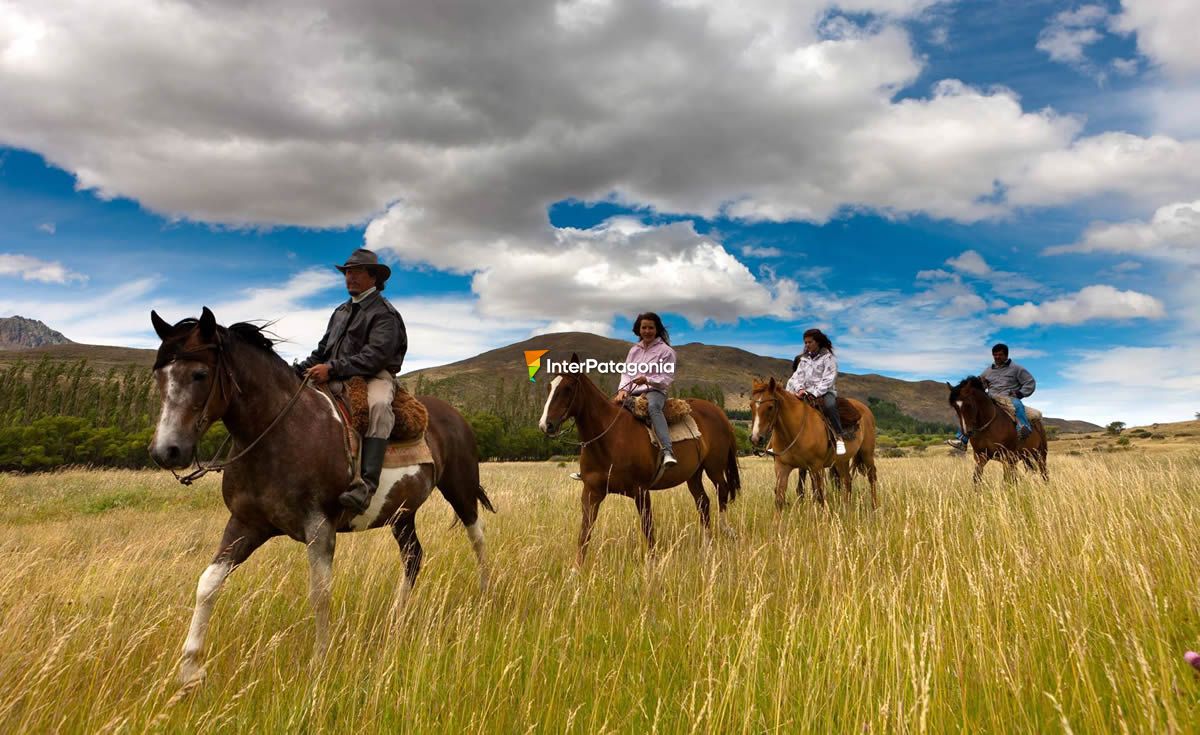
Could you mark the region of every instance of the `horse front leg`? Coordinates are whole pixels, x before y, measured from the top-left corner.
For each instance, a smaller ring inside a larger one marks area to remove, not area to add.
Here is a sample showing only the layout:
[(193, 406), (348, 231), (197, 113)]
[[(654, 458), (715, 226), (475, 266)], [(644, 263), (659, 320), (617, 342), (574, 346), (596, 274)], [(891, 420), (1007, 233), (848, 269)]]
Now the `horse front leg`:
[(785, 464), (777, 457), (774, 459), (774, 467), (776, 479), (775, 492), (775, 504), (777, 515), (782, 513), (787, 507), (786, 493), (789, 480), (791, 473), (795, 468)]
[(582, 515), (576, 562), (576, 569), (582, 569), (590, 543), (593, 528), (598, 512), (599, 507), (606, 494), (604, 491), (590, 487), (585, 483), (582, 493), (581, 500)]
[(201, 575), (197, 585), (195, 606), (188, 634), (183, 647), (178, 674), (178, 682), (185, 687), (201, 683), (206, 675), (202, 665), (204, 645), (213, 607), (226, 579), (233, 569), (244, 561), (274, 533), (247, 525), (231, 516), (226, 525), (218, 550), (210, 564)]
[(811, 479), (814, 499), (817, 504), (821, 506), (825, 506), (825, 473), (823, 469), (819, 467), (813, 468), (809, 467), (809, 472)]
[(985, 465), (989, 462), (987, 455), (981, 452), (976, 452), (974, 456), (976, 464), (974, 470), (972, 480), (973, 480), (973, 484), (977, 486), (981, 481)]
[(649, 558), (653, 559), (656, 552), (655, 543), (655, 537), (650, 495), (650, 489), (642, 488), (635, 493), (634, 499), (639, 514), (641, 529), (647, 542)]
[(309, 597), (315, 620), (315, 641), (313, 655), (313, 666), (321, 666), (328, 652), (330, 633), (330, 612), (332, 591), (333, 571), (332, 567), (336, 540), (336, 532), (328, 518), (321, 516), (314, 516), (306, 525), (306, 542), (310, 573), (309, 577), (310, 585)]

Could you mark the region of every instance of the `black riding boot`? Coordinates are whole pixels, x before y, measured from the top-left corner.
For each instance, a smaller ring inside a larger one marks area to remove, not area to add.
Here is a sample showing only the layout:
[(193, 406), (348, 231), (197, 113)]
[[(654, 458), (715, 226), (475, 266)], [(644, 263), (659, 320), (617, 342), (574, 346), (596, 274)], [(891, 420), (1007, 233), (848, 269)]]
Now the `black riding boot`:
[(361, 468), (360, 475), (361, 481), (354, 484), (351, 490), (343, 493), (339, 497), (339, 501), (343, 506), (357, 514), (364, 513), (369, 506), (371, 498), (378, 486), (384, 458), (388, 443), (388, 439), (378, 438), (364, 438), (361, 452)]

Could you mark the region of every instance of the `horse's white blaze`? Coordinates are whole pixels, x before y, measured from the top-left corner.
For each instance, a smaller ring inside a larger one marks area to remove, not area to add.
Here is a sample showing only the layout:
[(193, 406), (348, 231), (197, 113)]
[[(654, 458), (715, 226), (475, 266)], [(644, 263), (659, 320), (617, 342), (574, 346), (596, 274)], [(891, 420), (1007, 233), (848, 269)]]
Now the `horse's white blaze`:
[(181, 363), (172, 363), (162, 368), (166, 376), (166, 390), (159, 421), (154, 434), (154, 448), (157, 453), (164, 454), (166, 447), (179, 444), (179, 434), (187, 402), (185, 392), (180, 383), (190, 377), (190, 371), (187, 366)]
[(402, 467), (384, 468), (381, 472), (379, 486), (372, 496), (368, 508), (361, 514), (353, 518), (350, 524), (352, 530), (358, 531), (367, 529), (380, 519), (381, 514), (390, 497), (391, 492), (394, 487), (409, 477), (420, 475), (421, 471), (421, 464)]
[(209, 565), (199, 578), (196, 594), (196, 604), (188, 635), (183, 648), (184, 666), (193, 664), (203, 648), (206, 633), (217, 594), (232, 568), (230, 562), (216, 562)]
[(965, 422), (961, 414), (961, 410), (964, 404), (964, 402), (960, 400), (955, 402), (959, 409), (956, 413), (958, 417), (960, 422), (960, 426), (964, 435), (967, 433)]
[(759, 433), (760, 419), (757, 410), (754, 414), (754, 417), (751, 430), (751, 436), (753, 440), (757, 440)]
[(548, 411), (557, 389), (562, 382), (562, 376), (557, 376), (550, 382), (550, 390), (539, 421), (539, 427), (544, 433), (547, 429)]

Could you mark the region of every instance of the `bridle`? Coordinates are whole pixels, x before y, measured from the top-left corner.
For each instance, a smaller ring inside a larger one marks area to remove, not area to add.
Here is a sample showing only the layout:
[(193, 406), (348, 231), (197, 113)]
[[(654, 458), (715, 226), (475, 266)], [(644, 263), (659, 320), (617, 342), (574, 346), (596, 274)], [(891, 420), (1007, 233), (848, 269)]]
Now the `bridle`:
[[(206, 463), (201, 462), (199, 455), (199, 440), (217, 418), (209, 416), (209, 406), (219, 385), (221, 390), (221, 395), (228, 405), (229, 396), (226, 391), (226, 383), (231, 384), (233, 393), (241, 395), (242, 391), (229, 365), (221, 335), (217, 333), (215, 343), (176, 353), (167, 364), (173, 363), (182, 357), (195, 356), (211, 350), (215, 351), (214, 366), (214, 380), (194, 424), (198, 444), (193, 454), (196, 469), (182, 477), (172, 468), (168, 469), (181, 484), (188, 486), (209, 472), (221, 472), (247, 454), (273, 429), (292, 408), (311, 379), (306, 375), (297, 390), (271, 422), (253, 441), (232, 457), (228, 456), (220, 462), (215, 461), (229, 442), (232, 435), (228, 434), (214, 453), (213, 459)], [(162, 469), (151, 452), (152, 461)]]
[[(581, 450), (605, 436), (612, 428), (620, 417), (622, 408), (618, 407), (617, 411), (613, 419), (605, 429), (598, 435), (590, 439), (578, 442), (563, 439), (566, 443), (580, 447)], [(574, 386), (574, 392), (566, 410), (563, 413), (564, 420), (569, 417), (574, 421), (577, 429), (577, 421), (572, 413), (576, 402), (581, 392), (577, 381)], [(563, 428), (561, 425), (556, 435), (562, 432)]]
[[(797, 431), (792, 441), (782, 451), (776, 452), (772, 450), (753, 449), (755, 456), (762, 456), (769, 453), (774, 456), (780, 456), (787, 453), (800, 437), (801, 432)], [(780, 415), (780, 411), (776, 408), (775, 412), (771, 421), (767, 428), (768, 434), (773, 433), (775, 426), (779, 419)], [(761, 405), (765, 403), (777, 403), (780, 399), (773, 394), (770, 399), (755, 399), (750, 402), (755, 405)]]
[(961, 407), (956, 406), (956, 412), (963, 424), (964, 432), (964, 436), (969, 439), (976, 434), (983, 431), (989, 427), (994, 421), (1000, 412), (992, 401), (988, 399), (987, 403), (991, 404), (992, 412), (992, 416), (984, 424), (973, 429), (967, 430), (965, 426), (965, 420), (962, 419)]

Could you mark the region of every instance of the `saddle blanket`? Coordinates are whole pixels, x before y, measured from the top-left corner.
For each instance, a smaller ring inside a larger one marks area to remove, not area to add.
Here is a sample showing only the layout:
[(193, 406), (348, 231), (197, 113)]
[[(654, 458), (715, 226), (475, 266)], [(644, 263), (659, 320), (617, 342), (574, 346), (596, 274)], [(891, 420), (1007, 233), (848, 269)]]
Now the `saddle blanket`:
[[(676, 423), (668, 425), (668, 432), (672, 444), (688, 440), (698, 439), (701, 435), (699, 428), (693, 416), (689, 413)], [(652, 446), (659, 447), (659, 443), (652, 427), (646, 426)]]
[[(992, 399), (997, 406), (1001, 408), (1014, 423), (1017, 423), (1016, 411), (1011, 399), (1006, 396), (992, 396)], [(1031, 424), (1037, 421), (1041, 421), (1043, 417), (1042, 412), (1025, 404), (1025, 409), (1026, 415)]]
[(434, 460), (430, 448), (423, 434), (419, 439), (403, 442), (390, 442), (386, 451), (383, 464), (384, 468), (406, 467), (421, 464), (433, 464)]
[[(691, 407), (686, 400), (669, 397), (665, 403), (663, 413), (668, 425), (679, 423), (691, 414)], [(637, 396), (632, 403), (632, 412), (635, 417), (644, 421), (648, 421), (648, 399), (644, 396)]]

